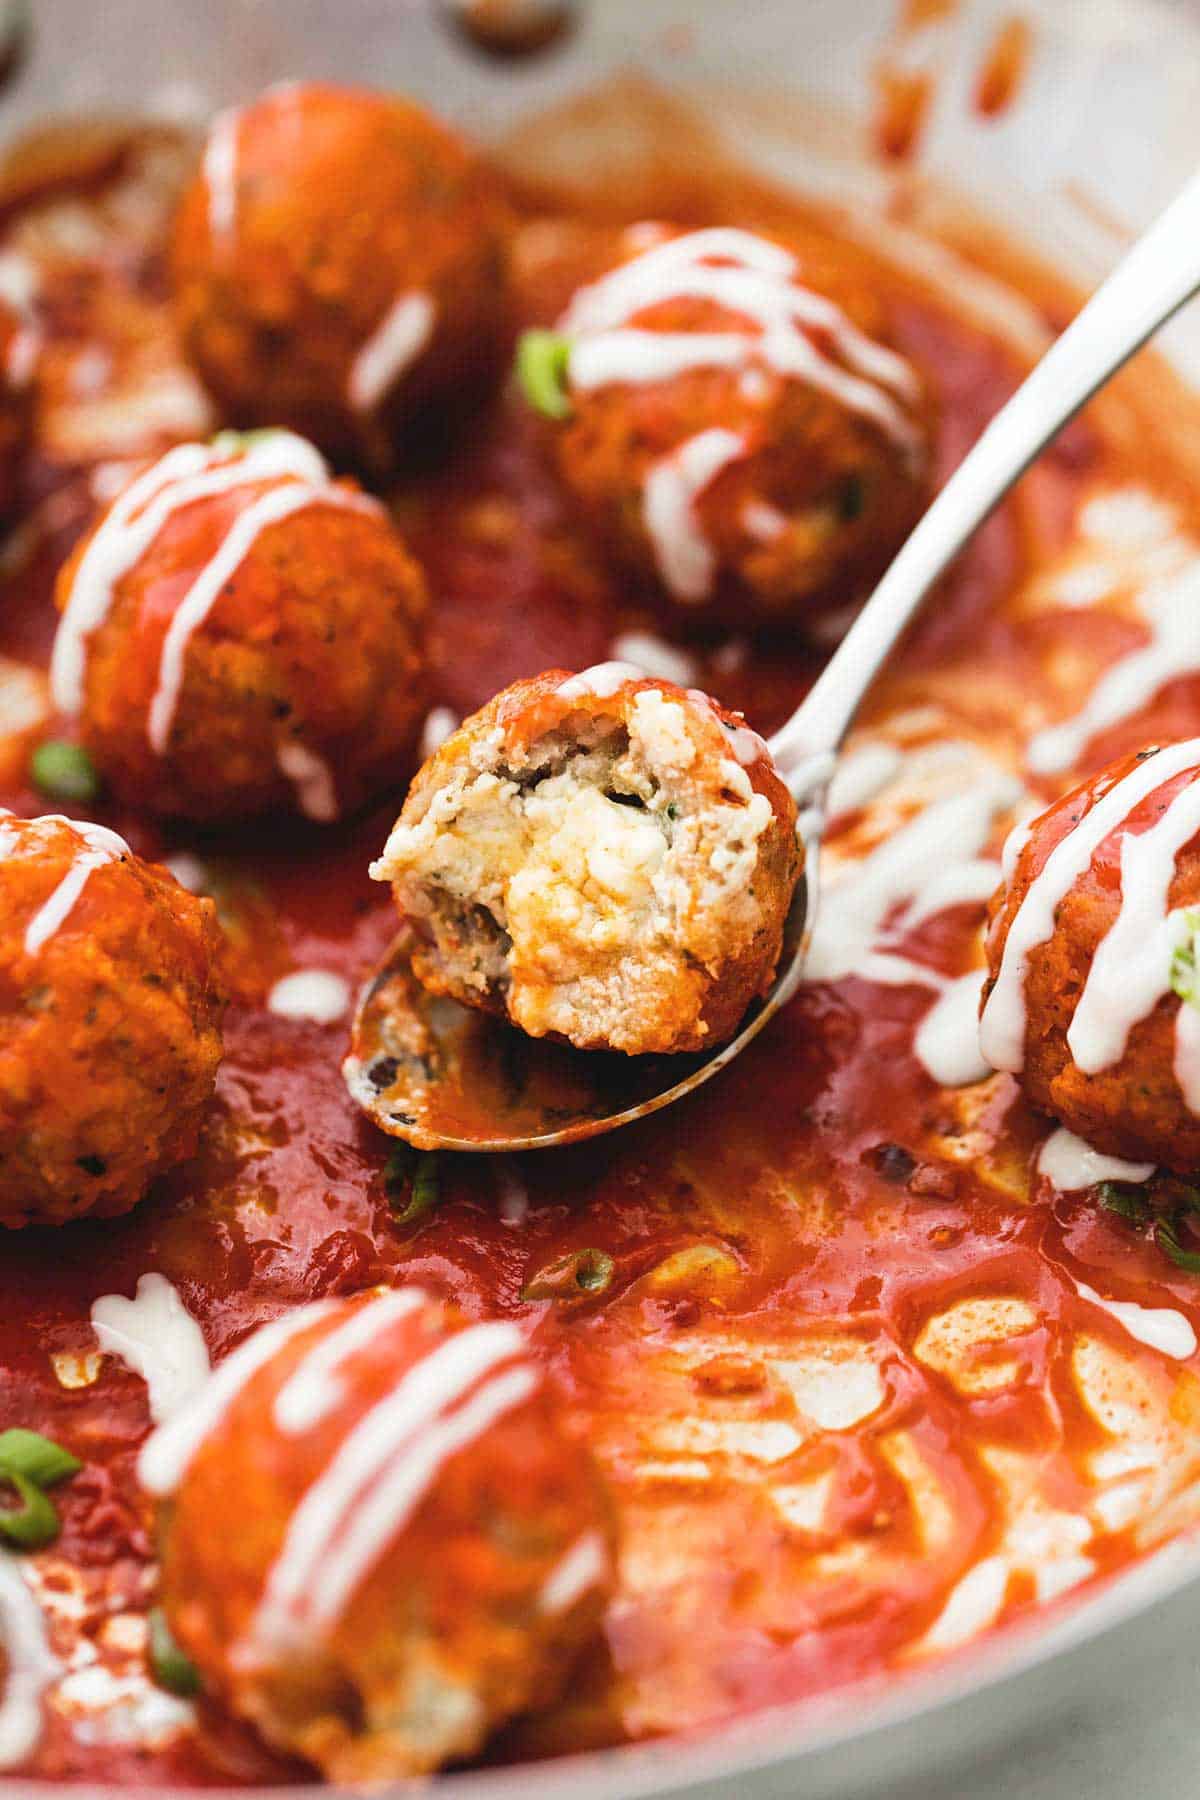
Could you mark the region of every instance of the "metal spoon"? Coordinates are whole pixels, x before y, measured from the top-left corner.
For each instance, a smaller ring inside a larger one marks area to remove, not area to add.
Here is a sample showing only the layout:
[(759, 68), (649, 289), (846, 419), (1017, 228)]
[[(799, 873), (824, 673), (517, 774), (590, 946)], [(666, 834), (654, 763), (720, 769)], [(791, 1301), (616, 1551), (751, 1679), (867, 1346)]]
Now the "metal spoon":
[(547, 1147), (604, 1133), (681, 1099), (726, 1067), (794, 994), (800, 981), (815, 916), (825, 803), (839, 748), (870, 685), (932, 585), (1033, 459), (1082, 406), (1200, 287), (1200, 179), (1197, 175), (1134, 247), (1002, 409), (927, 511), (801, 706), (770, 743), (777, 764), (800, 804), (805, 863), (789, 916), (779, 970), (771, 990), (749, 1012), (738, 1035), (708, 1056), (632, 1058), (583, 1052), (528, 1037), (508, 1024), (425, 993), (410, 972), (406, 932), (397, 937), (359, 1002), (345, 1074), (351, 1093), (377, 1126), (420, 1147), (500, 1152)]

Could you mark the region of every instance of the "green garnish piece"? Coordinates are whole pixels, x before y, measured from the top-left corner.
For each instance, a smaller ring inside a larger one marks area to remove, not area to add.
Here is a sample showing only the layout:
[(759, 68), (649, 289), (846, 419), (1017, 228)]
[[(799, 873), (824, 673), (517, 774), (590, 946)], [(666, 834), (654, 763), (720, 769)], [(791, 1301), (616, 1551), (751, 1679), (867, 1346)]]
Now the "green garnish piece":
[(1134, 1224), (1144, 1224), (1149, 1216), (1149, 1207), (1144, 1195), (1132, 1184), (1106, 1180), (1097, 1187), (1096, 1192), (1099, 1203), (1103, 1209), (1113, 1213)]
[(1188, 1273), (1200, 1274), (1200, 1251), (1191, 1251), (1184, 1248), (1179, 1237), (1179, 1214), (1158, 1219), (1155, 1228), (1155, 1239), (1159, 1248), (1175, 1266)]
[(256, 444), (280, 435), (281, 427), (265, 427), (241, 431), (230, 428), (221, 429), (211, 439), (211, 446), (220, 453), (231, 456), (246, 453)]
[(3, 1470), (2, 1479), (14, 1489), (20, 1503), (17, 1507), (0, 1508), (0, 1535), (21, 1549), (32, 1550), (43, 1548), (55, 1540), (60, 1529), (58, 1514), (52, 1502), (35, 1482), (14, 1470)]
[(32, 782), (40, 792), (52, 798), (75, 802), (86, 802), (96, 798), (100, 790), (99, 776), (89, 755), (81, 746), (64, 740), (48, 740), (35, 747), (30, 760), (29, 771)]
[(0, 1433), (0, 1475), (19, 1475), (43, 1489), (76, 1474), (83, 1465), (78, 1459), (55, 1442), (36, 1432), (16, 1426)]
[(1170, 984), (1174, 992), (1186, 1003), (1200, 1008), (1200, 975), (1198, 971), (1198, 953), (1200, 949), (1200, 909), (1188, 909), (1183, 916), (1188, 935), (1184, 941), (1175, 951), (1172, 958), (1170, 973)]
[(197, 1668), (181, 1649), (174, 1638), (162, 1607), (154, 1607), (148, 1614), (147, 1660), (151, 1675), (156, 1684), (174, 1694), (185, 1698), (196, 1695), (202, 1687)]
[(402, 1143), (397, 1146), (389, 1156), (383, 1170), (384, 1185), (390, 1194), (406, 1182), (412, 1172), (414, 1161), (418, 1154), (412, 1146)]
[(611, 1287), (615, 1272), (615, 1264), (611, 1255), (597, 1248), (585, 1248), (569, 1252), (547, 1264), (526, 1282), (520, 1291), (522, 1300), (570, 1299), (585, 1294), (599, 1294)]
[(570, 416), (572, 407), (566, 386), (571, 345), (570, 340), (556, 332), (544, 329), (531, 329), (523, 333), (517, 346), (516, 361), (517, 380), (527, 401), (535, 410), (552, 419), (561, 420)]
[(402, 1209), (392, 1208), (398, 1224), (413, 1224), (428, 1216), (437, 1206), (440, 1195), (440, 1178), (438, 1156), (435, 1152), (420, 1153), (412, 1179), (411, 1190), (407, 1204)]

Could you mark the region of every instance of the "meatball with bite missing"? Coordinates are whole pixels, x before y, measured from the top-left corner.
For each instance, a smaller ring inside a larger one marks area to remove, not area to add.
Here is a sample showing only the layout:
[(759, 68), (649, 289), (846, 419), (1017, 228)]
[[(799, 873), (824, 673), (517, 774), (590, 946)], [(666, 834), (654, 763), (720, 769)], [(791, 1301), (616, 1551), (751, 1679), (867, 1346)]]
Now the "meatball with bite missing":
[(735, 229), (682, 230), (643, 224), (626, 231), (616, 266), (576, 293), (554, 333), (531, 332), (521, 342), (517, 365), (527, 397), (551, 419), (546, 431), (559, 475), (584, 517), (618, 560), (653, 580), (678, 615), (771, 625), (806, 620), (829, 606), (843, 607), (888, 561), (921, 510), (929, 476), (929, 404), (921, 378), (885, 342), (881, 311), (864, 276), (824, 242), (791, 243)]
[(630, 1054), (703, 1050), (733, 1035), (749, 1003), (772, 982), (799, 867), (795, 805), (757, 734), (701, 693), (647, 678), (632, 665), (606, 664), (577, 676), (554, 670), (513, 684), (462, 725), (420, 770), (373, 875), (392, 883), (397, 906), (418, 936), (413, 967), (424, 987), (503, 1016), (534, 1037), (554, 1035), (582, 1049), (611, 1049)]
[(1016, 1073), (1031, 1101), (1102, 1152), (1192, 1175), (1200, 1166), (1200, 748), (1200, 738), (1127, 758), (1086, 781), (1008, 840), (1005, 880), (992, 902), (980, 1037), (983, 1052), (994, 1067)]
[(334, 455), (387, 464), (391, 444), (430, 401), (459, 401), (495, 368), (501, 322), (501, 209), (493, 181), (474, 153), (444, 125), (414, 104), (392, 95), (319, 83), (290, 83), (268, 90), (249, 106), (222, 114), (211, 130), (200, 171), (181, 202), (174, 233), (173, 265), (176, 306), (185, 350), (219, 406), (234, 424), (291, 426)]
[(553, 1394), (511, 1322), (473, 1323), (414, 1287), (313, 1304), (260, 1329), (220, 1367), (193, 1403), (148, 1441), (139, 1464), (143, 1484), (159, 1498), (163, 1606), (172, 1632), (212, 1694), (255, 1725), (271, 1746), (309, 1759), (334, 1783), (377, 1782), (418, 1774), (476, 1752), (498, 1724), (558, 1697), (576, 1654), (597, 1631), (612, 1581), (613, 1544), (608, 1507), (589, 1456), (563, 1429)]
[(56, 595), (62, 615), (52, 661), (52, 692), (61, 712), (78, 716), (80, 737), (112, 791), (127, 802), (164, 816), (223, 821), (288, 810), (328, 823), (398, 780), (406, 766), (425, 705), (419, 691), (427, 599), (422, 575), (381, 506), (347, 481), (334, 481), (317, 450), (291, 433), (278, 432), (219, 435), (212, 443), (177, 446), (120, 494), (61, 571)]
[(221, 1058), (225, 994), (220, 972), (220, 934), (212, 902), (186, 893), (168, 873), (135, 857), (121, 838), (103, 827), (52, 816), (24, 821), (4, 812), (0, 819), (0, 1224), (9, 1228), (123, 1214), (139, 1201), (150, 1182), (193, 1153)]

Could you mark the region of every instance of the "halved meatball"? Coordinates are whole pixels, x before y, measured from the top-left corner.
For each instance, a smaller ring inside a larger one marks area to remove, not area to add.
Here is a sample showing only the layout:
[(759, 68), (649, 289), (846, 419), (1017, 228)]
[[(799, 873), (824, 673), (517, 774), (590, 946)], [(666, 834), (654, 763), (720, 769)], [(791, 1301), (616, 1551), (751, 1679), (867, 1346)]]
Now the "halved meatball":
[(11, 1227), (121, 1214), (135, 1205), (153, 1179), (193, 1153), (220, 1062), (225, 995), (219, 969), (220, 937), (212, 902), (186, 893), (169, 874), (135, 857), (121, 838), (101, 827), (53, 816), (24, 821), (4, 812), (0, 817), (0, 1225)]
[(584, 1049), (608, 1048), (626, 1053), (696, 1051), (731, 1037), (751, 1000), (771, 984), (799, 866), (795, 806), (759, 736), (703, 694), (646, 678), (631, 665), (606, 664), (577, 676), (558, 669), (514, 684), (463, 724), (420, 770), (373, 875), (392, 882), (397, 905), (422, 940), (413, 967), (426, 988), (503, 1015), (534, 1037), (555, 1034)]
[(215, 121), (199, 173), (182, 201), (175, 228), (173, 263), (177, 309), (185, 349), (217, 402), (235, 424), (289, 425), (334, 454), (387, 463), (389, 444), (432, 398), (458, 401), (495, 366), (502, 317), (500, 208), (493, 180), (464, 142), (432, 116), (400, 97), (325, 84), (291, 83), (267, 90), (256, 102)]
[(1092, 1145), (1112, 1155), (1193, 1174), (1200, 1166), (1200, 974), (1196, 961), (1200, 929), (1200, 739), (1127, 758), (1083, 783), (1009, 840), (1005, 880), (992, 902), (981, 1031), (982, 1050), (993, 1066), (1018, 1074), (1028, 1098)]
[(621, 257), (609, 272), (577, 292), (553, 334), (533, 333), (523, 340), (519, 364), (526, 392), (555, 421), (547, 428), (558, 472), (588, 522), (621, 561), (655, 580), (677, 611), (768, 624), (807, 618), (825, 605), (843, 606), (890, 559), (923, 505), (929, 473), (929, 402), (918, 373), (885, 345), (881, 310), (863, 275), (825, 243), (789, 243), (739, 230), (700, 230), (641, 225), (624, 233)]
[(140, 1462), (143, 1483), (161, 1498), (162, 1591), (170, 1628), (210, 1690), (279, 1749), (308, 1758), (333, 1782), (377, 1782), (417, 1774), (477, 1751), (497, 1724), (558, 1696), (576, 1654), (597, 1630), (612, 1580), (612, 1533), (606, 1501), (587, 1453), (563, 1428), (555, 1398), (513, 1323), (468, 1321), (420, 1290), (410, 1287), (311, 1305), (258, 1331), (221, 1366), (193, 1406), (150, 1438)]
[(59, 576), (57, 597), (62, 616), (51, 669), (55, 699), (62, 712), (79, 716), (81, 738), (113, 791), (133, 804), (164, 815), (220, 820), (294, 809), (320, 822), (334, 819), (400, 778), (425, 707), (419, 690), (426, 597), (423, 577), (381, 506), (349, 482), (333, 480), (316, 449), (288, 432), (264, 432), (177, 447), (126, 488), (71, 557)]

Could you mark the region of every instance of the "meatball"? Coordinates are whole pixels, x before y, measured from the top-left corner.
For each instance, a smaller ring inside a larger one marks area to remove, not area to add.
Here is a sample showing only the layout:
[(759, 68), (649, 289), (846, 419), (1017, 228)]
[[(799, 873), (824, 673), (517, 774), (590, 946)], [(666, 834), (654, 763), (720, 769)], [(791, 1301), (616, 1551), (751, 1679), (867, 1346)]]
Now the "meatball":
[(607, 274), (577, 292), (554, 334), (531, 333), (522, 342), (518, 364), (527, 395), (558, 421), (547, 428), (561, 479), (586, 518), (621, 561), (656, 580), (675, 609), (740, 624), (794, 621), (835, 600), (839, 606), (888, 560), (918, 516), (928, 473), (928, 405), (913, 367), (883, 345), (880, 309), (860, 276), (838, 264), (828, 246), (796, 248), (737, 229), (680, 232), (643, 224), (624, 234), (622, 259)]
[(1005, 854), (1006, 879), (992, 902), (981, 1029), (982, 1052), (994, 1066), (1018, 1075), (1030, 1100), (1102, 1152), (1191, 1174), (1200, 1168), (1200, 977), (1196, 962), (1200, 915), (1200, 744), (1200, 739), (1134, 755), (1084, 783), (1011, 838)]
[(132, 1209), (154, 1179), (193, 1153), (221, 1057), (224, 992), (219, 970), (220, 935), (212, 902), (187, 894), (168, 873), (135, 857), (121, 838), (103, 827), (55, 816), (26, 820), (0, 814), (0, 1225), (57, 1224), (85, 1216), (109, 1217)]
[(532, 1036), (557, 1035), (584, 1049), (606, 1048), (628, 1053), (694, 1051), (732, 1036), (752, 999), (772, 982), (799, 865), (795, 806), (758, 734), (699, 692), (646, 678), (632, 665), (607, 664), (573, 677), (558, 669), (514, 684), (461, 726), (422, 768), (372, 875), (392, 882), (397, 905), (420, 939), (413, 966), (424, 987), (503, 1015)]
[(494, 1728), (514, 1714), (556, 1698), (576, 1653), (595, 1634), (611, 1582), (612, 1542), (607, 1506), (589, 1457), (562, 1429), (553, 1396), (513, 1323), (469, 1323), (417, 1288), (312, 1304), (259, 1330), (223, 1364), (192, 1406), (151, 1437), (140, 1459), (143, 1485), (161, 1497), (162, 1593), (169, 1626), (210, 1690), (279, 1749), (307, 1757), (335, 1782), (380, 1781), (422, 1772), (477, 1750)]
[(473, 153), (439, 121), (400, 98), (323, 84), (287, 84), (216, 120), (200, 171), (182, 200), (174, 232), (173, 265), (177, 311), (186, 351), (219, 405), (238, 424), (291, 425), (333, 454), (387, 463), (389, 443), (421, 407), (477, 386), (496, 362), (500, 339), (501, 212), (494, 183)]
[(176, 447), (120, 494), (60, 573), (57, 596), (62, 615), (52, 663), (53, 698), (64, 713), (78, 715), (81, 738), (114, 793), (157, 814), (225, 820), (290, 808), (327, 822), (399, 778), (425, 707), (418, 690), (426, 599), (423, 577), (381, 507), (348, 482), (331, 480), (322, 457), (309, 444), (287, 432), (264, 432)]

